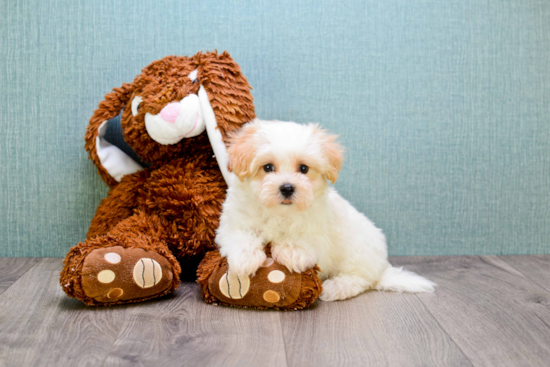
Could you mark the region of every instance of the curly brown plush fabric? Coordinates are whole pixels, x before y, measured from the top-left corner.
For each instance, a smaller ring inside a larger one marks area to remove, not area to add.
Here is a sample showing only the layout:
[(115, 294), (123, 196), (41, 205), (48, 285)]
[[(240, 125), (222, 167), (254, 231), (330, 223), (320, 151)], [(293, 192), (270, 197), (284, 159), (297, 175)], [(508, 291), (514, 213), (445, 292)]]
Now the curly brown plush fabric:
[[(146, 113), (157, 114), (168, 104), (198, 92), (201, 84), (206, 90), (220, 130), (224, 138), (243, 124), (255, 118), (253, 100), (248, 82), (228, 53), (206, 52), (190, 57), (168, 56), (149, 65), (131, 83), (122, 85), (106, 95), (91, 119), (85, 135), (85, 146), (101, 177), (111, 188), (107, 197), (100, 204), (89, 228), (86, 241), (72, 248), (66, 256), (60, 282), (65, 292), (89, 305), (108, 305), (141, 301), (171, 292), (178, 287), (181, 269), (178, 263), (203, 256), (206, 251), (213, 249), (213, 241), (227, 187), (213, 154), (206, 131), (196, 137), (184, 139), (173, 145), (159, 144), (148, 135), (144, 119)], [(99, 126), (105, 121), (117, 116), (123, 110), (121, 123), (125, 140), (150, 167), (132, 174), (128, 174), (118, 183), (101, 164), (96, 148)], [(88, 272), (97, 272), (99, 281), (93, 288), (83, 281), (83, 269)], [(135, 117), (131, 112), (131, 102), (137, 95), (143, 99)], [(140, 276), (143, 280), (142, 297), (139, 292), (141, 288), (132, 288)], [(192, 81), (187, 76), (197, 69), (197, 79)], [(107, 289), (107, 294), (98, 295), (99, 289)], [(140, 256), (144, 259), (137, 264), (135, 260)]]
[(87, 305), (110, 305), (141, 301), (167, 294), (176, 289), (180, 284), (179, 276), (173, 276), (170, 286), (157, 294), (124, 301), (108, 302), (98, 302), (88, 296), (82, 286), (82, 271), (87, 256), (94, 250), (119, 246), (125, 248), (138, 248), (157, 253), (168, 260), (173, 274), (179, 274), (181, 270), (180, 265), (164, 241), (160, 219), (156, 216), (149, 216), (141, 212), (136, 212), (136, 214), (122, 221), (107, 235), (99, 236), (81, 243), (70, 250), (65, 259), (65, 266), (61, 273), (60, 279), (64, 290), (68, 295), (81, 300)]
[(272, 261), (269, 245), (267, 245), (266, 252), (268, 259), (252, 278), (242, 279), (235, 276), (231, 277), (228, 272), (227, 260), (220, 255), (219, 251), (212, 251), (206, 254), (197, 271), (197, 281), (201, 289), (204, 300), (208, 303), (235, 307), (260, 309), (291, 310), (297, 310), (310, 307), (322, 292), (322, 283), (318, 275), (319, 270), (317, 266), (302, 273), (291, 273), (284, 266)]

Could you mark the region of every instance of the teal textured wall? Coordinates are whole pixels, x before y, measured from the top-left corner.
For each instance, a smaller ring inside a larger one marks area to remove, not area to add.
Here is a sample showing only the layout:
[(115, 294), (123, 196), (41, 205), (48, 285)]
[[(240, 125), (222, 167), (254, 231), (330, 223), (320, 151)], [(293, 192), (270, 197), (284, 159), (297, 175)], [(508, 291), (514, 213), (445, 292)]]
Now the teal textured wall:
[(123, 82), (129, 82), (148, 63), (169, 54), (190, 55), (202, 50), (228, 50), (243, 69), (252, 86), (259, 117), (317, 123), (339, 134), (349, 152), (337, 189), (386, 232), (391, 255), (550, 253), (550, 4), (547, 0), (303, 1), (179, 1), (131, 2), (54, 0), (10, 1), (1, 1), (0, 24), (0, 256), (63, 256), (68, 249), (83, 239), (96, 207), (108, 191), (82, 149), (86, 123), (103, 95)]

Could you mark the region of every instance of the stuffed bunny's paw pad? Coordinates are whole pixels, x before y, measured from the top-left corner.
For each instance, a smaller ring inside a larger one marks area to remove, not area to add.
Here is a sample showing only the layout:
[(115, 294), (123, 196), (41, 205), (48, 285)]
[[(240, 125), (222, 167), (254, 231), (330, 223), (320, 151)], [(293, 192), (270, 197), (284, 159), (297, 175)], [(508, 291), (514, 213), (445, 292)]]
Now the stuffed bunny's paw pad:
[(173, 274), (170, 262), (163, 256), (155, 252), (137, 248), (125, 248), (121, 246), (114, 246), (94, 250), (85, 258), (82, 270), (82, 287), (87, 296), (100, 303), (109, 303), (153, 296), (164, 291), (172, 284)]

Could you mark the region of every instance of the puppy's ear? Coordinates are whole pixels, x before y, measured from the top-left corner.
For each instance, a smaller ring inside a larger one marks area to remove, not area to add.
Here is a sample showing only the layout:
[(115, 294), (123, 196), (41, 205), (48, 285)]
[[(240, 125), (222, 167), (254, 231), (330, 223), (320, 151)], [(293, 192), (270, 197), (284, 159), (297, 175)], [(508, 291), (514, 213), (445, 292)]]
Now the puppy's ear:
[(249, 123), (244, 125), (241, 130), (230, 134), (228, 153), (229, 159), (229, 170), (236, 174), (241, 181), (247, 176), (251, 174), (250, 168), (256, 153), (256, 146), (255, 135), (258, 129), (257, 125), (253, 123)]
[(326, 162), (325, 166), (323, 170), (323, 175), (333, 184), (337, 181), (339, 173), (342, 167), (343, 159), (343, 154), (345, 150), (336, 140), (339, 137), (336, 135), (328, 134), (325, 130), (321, 129), (318, 125), (314, 125), (314, 135), (321, 145), (321, 151), (325, 158)]

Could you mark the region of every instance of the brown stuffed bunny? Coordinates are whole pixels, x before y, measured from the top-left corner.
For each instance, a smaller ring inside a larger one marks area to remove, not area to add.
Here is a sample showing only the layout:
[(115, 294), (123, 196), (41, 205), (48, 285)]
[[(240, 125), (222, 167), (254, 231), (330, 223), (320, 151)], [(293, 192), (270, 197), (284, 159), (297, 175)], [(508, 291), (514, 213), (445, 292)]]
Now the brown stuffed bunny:
[[(200, 260), (206, 251), (213, 249), (215, 232), (227, 186), (223, 176), (227, 174), (227, 163), (222, 155), (215, 156), (217, 149), (222, 150), (228, 134), (256, 117), (248, 82), (228, 53), (198, 53), (192, 57), (169, 56), (150, 64), (129, 84), (124, 84), (106, 95), (91, 119), (85, 137), (85, 147), (103, 179), (112, 189), (97, 209), (85, 241), (72, 248), (66, 256), (60, 278), (61, 287), (70, 296), (81, 300), (88, 305), (109, 305), (137, 302), (167, 294), (179, 287), (180, 262)], [(108, 120), (117, 116), (123, 110), (121, 123), (125, 140), (150, 167), (144, 169), (119, 149), (103, 139)]]

